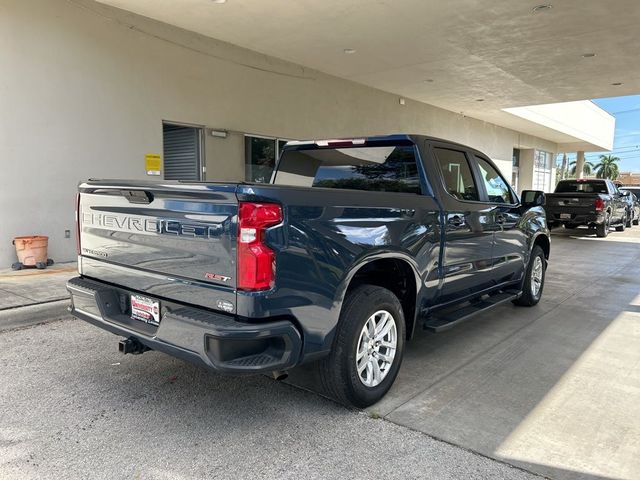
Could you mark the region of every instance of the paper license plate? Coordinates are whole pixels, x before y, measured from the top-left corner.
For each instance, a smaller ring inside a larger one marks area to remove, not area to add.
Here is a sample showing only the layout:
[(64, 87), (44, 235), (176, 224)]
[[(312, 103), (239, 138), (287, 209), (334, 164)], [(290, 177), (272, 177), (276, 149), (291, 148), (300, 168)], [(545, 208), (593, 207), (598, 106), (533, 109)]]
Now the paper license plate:
[(138, 295), (131, 295), (130, 302), (131, 300), (131, 318), (155, 325), (159, 325), (160, 321), (160, 302), (150, 299), (150, 298)]
[(561, 219), (571, 219), (571, 214), (565, 213), (561, 213), (560, 216)]

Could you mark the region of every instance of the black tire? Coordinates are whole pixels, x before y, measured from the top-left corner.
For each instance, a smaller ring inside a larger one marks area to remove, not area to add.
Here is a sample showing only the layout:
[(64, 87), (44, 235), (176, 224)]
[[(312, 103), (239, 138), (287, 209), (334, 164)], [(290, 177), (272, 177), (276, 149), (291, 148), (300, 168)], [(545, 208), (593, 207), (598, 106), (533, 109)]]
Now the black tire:
[[(534, 306), (539, 302), (543, 292), (546, 269), (546, 260), (542, 247), (535, 245), (532, 251), (525, 273), (525, 278), (523, 284), (523, 288), (522, 295), (517, 299), (512, 302), (515, 304), (521, 306)], [(532, 287), (533, 280), (532, 273), (537, 258), (539, 258), (542, 264), (541, 279), (539, 290), (534, 294)]]
[[(362, 285), (350, 292), (344, 300), (332, 348), (330, 355), (317, 363), (317, 367), (320, 381), (326, 393), (342, 404), (366, 407), (372, 405), (383, 397), (394, 382), (402, 362), (405, 340), (405, 320), (401, 304), (396, 296), (390, 290), (374, 285)], [(377, 386), (367, 387), (361, 379), (356, 364), (356, 356), (361, 333), (370, 317), (381, 309), (389, 312), (395, 321), (397, 337), (395, 355), (382, 380)]]
[(36, 268), (39, 269), (46, 269), (47, 265), (46, 262), (37, 262), (36, 264)]
[(597, 224), (596, 227), (596, 233), (597, 237), (604, 238), (608, 236), (610, 223), (610, 218), (608, 213), (607, 216), (602, 224)]
[(616, 231), (619, 232), (624, 232), (626, 228), (627, 220), (627, 215), (625, 212), (625, 216), (621, 219), (621, 223), (617, 226), (615, 228)]
[(636, 217), (633, 221), (633, 225), (637, 225), (636, 226), (640, 224), (640, 218)]
[(46, 261), (47, 266), (51, 266), (54, 265), (54, 260), (49, 258), (48, 260), (47, 258), (47, 263)]
[(21, 270), (23, 268), (23, 264), (19, 262), (18, 262), (11, 264), (11, 269), (14, 270)]

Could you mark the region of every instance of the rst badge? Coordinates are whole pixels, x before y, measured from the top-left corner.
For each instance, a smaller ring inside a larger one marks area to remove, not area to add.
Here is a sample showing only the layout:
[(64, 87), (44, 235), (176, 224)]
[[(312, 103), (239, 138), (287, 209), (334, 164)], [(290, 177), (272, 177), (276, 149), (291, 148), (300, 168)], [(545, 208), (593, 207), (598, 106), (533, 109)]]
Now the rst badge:
[(224, 282), (228, 282), (231, 278), (231, 277), (213, 273), (207, 272), (204, 275), (206, 279), (211, 280)]

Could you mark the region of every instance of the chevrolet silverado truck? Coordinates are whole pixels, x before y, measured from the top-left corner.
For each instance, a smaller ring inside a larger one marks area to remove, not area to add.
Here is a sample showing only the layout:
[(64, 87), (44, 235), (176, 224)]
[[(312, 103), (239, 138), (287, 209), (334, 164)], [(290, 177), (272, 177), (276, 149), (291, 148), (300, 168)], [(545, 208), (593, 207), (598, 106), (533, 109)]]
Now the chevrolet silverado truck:
[(576, 228), (584, 225), (595, 229), (597, 237), (607, 237), (611, 226), (615, 226), (617, 231), (624, 231), (628, 221), (628, 206), (623, 194), (611, 180), (605, 179), (569, 179), (559, 181), (553, 194), (546, 194), (545, 208), (548, 222), (550, 229), (563, 224), (567, 228)]
[(506, 301), (530, 307), (541, 299), (550, 245), (541, 192), (524, 191), (521, 202), (492, 161), (480, 152), (463, 145), (417, 135), (391, 135), (358, 139), (290, 142), (284, 148), (269, 184), (92, 180), (79, 185), (77, 211), (79, 275), (68, 282), (74, 316), (124, 338), (118, 346), (123, 353), (141, 353), (152, 348), (225, 374), (272, 374), (279, 379), (295, 366), (313, 362), (324, 390), (341, 402), (365, 407), (377, 401), (389, 390), (400, 368), (406, 343), (419, 328), (439, 332)]

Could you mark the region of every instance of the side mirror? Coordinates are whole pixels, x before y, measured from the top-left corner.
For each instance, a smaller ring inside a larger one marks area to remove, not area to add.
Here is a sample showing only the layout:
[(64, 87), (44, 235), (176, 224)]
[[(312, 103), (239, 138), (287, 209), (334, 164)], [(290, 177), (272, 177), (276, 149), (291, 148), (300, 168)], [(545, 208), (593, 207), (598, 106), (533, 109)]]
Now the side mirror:
[(631, 192), (627, 190), (625, 190), (621, 191), (621, 192), (624, 197), (628, 197), (629, 196)]
[(535, 190), (523, 190), (521, 196), (521, 206), (528, 208), (539, 206), (544, 206), (545, 202), (545, 194), (543, 191)]

